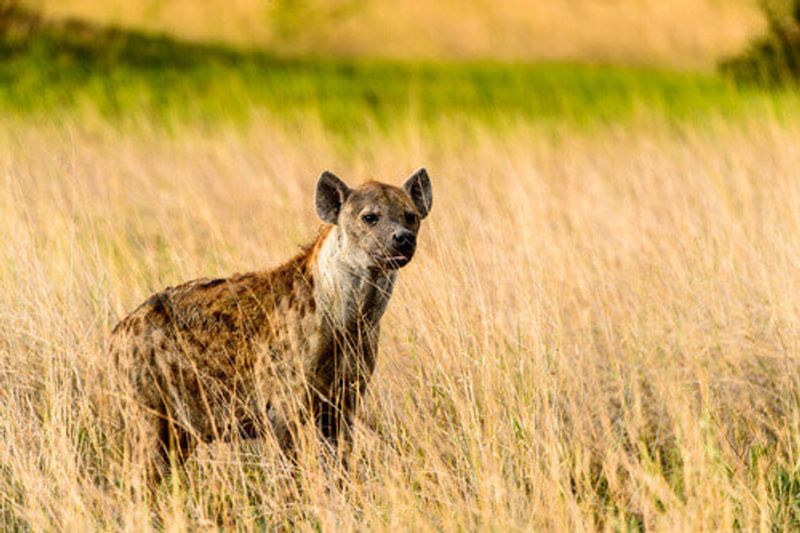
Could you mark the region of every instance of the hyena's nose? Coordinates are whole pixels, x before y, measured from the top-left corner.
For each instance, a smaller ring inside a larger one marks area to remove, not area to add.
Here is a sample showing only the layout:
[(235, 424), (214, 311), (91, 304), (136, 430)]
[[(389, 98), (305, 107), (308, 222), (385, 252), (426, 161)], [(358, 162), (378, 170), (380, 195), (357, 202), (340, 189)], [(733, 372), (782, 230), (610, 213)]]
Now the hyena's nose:
[(404, 229), (394, 233), (393, 238), (394, 245), (397, 250), (405, 253), (413, 251), (416, 243), (416, 235), (408, 230)]

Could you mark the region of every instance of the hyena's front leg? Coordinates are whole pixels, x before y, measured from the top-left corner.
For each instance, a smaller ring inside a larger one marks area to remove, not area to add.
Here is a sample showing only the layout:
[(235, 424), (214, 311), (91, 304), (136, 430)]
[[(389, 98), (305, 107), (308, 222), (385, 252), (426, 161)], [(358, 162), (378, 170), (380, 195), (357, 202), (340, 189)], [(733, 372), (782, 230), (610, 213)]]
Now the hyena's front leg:
[(342, 458), (346, 458), (352, 448), (353, 438), (353, 423), (359, 403), (364, 395), (371, 376), (374, 370), (375, 358), (377, 350), (377, 329), (373, 335), (363, 337), (360, 343), (360, 348), (343, 367), (339, 368), (327, 395), (319, 396), (315, 408), (317, 426), (321, 434), (326, 441)]
[(359, 386), (341, 378), (337, 382), (326, 395), (319, 395), (316, 400), (314, 410), (318, 431), (328, 445), (334, 450), (339, 450), (343, 443), (345, 447), (342, 451), (346, 451), (352, 439), (352, 424), (359, 394), (356, 390)]

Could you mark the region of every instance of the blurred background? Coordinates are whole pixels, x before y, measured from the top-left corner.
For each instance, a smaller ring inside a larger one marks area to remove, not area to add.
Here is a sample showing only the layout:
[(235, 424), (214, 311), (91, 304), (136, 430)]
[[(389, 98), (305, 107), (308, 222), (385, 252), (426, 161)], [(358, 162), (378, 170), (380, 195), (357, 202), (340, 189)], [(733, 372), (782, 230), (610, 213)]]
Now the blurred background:
[(678, 0), (668, 3), (651, 0), (487, 1), (483, 0), (443, 1), (402, 0), (388, 4), (373, 0), (210, 0), (200, 5), (190, 0), (94, 1), (90, 0), (36, 1), (29, 6), (46, 17), (57, 21), (72, 18), (103, 26), (111, 25), (130, 30), (165, 33), (176, 38), (200, 42), (213, 42), (246, 49), (256, 49), (284, 56), (387, 57), (402, 59), (498, 59), (527, 62), (558, 59), (586, 62), (629, 63), (695, 68), (710, 67), (719, 57), (738, 51), (765, 26), (755, 0)]
[(283, 115), (314, 109), (331, 127), (362, 128), (365, 120), (380, 123), (413, 110), (428, 117), (463, 113), (491, 119), (514, 117), (586, 121), (623, 118), (636, 111), (637, 103), (679, 115), (711, 108), (730, 112), (741, 102), (728, 80), (792, 79), (800, 13), (794, 0), (608, 0), (522, 1), (444, 1), (401, 0), (388, 4), (370, 0), (208, 0), (201, 5), (189, 0), (59, 0), (1, 0), (0, 7), (0, 108), (10, 112), (60, 112), (89, 107), (108, 117), (144, 113), (169, 121), (176, 118), (246, 120), (257, 109)]

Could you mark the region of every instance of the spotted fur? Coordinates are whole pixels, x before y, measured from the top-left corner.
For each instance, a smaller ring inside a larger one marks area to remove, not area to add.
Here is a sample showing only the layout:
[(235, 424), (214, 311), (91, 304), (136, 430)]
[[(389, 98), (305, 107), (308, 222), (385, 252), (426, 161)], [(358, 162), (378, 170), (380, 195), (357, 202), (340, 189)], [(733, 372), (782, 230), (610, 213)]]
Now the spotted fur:
[(158, 478), (168, 470), (170, 450), (182, 461), (197, 442), (241, 436), (252, 437), (271, 431), (286, 452), (293, 451), (299, 422), (315, 423), (322, 438), (334, 448), (350, 440), (350, 429), (359, 397), (364, 393), (376, 361), (380, 321), (393, 290), (397, 269), (411, 260), (421, 219), (427, 215), (431, 206), (430, 181), (424, 169), (411, 176), (402, 189), (374, 181), (352, 190), (330, 173), (324, 173), (317, 184), (316, 209), (325, 222), (314, 243), (276, 269), (217, 279), (200, 279), (169, 288), (152, 296), (113, 328), (110, 350), (118, 378), (124, 432), (132, 449), (144, 450), (149, 471)]

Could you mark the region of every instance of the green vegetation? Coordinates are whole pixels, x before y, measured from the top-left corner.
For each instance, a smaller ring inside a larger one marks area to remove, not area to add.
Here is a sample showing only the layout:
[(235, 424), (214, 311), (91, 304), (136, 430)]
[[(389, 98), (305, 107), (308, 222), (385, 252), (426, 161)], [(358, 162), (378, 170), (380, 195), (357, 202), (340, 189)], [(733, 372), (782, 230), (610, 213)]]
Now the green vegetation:
[(768, 23), (768, 31), (766, 35), (752, 44), (746, 52), (739, 56), (728, 59), (720, 64), (721, 71), (740, 82), (774, 85), (796, 82), (800, 76), (800, 0), (762, 0), (761, 5)]
[(574, 64), (426, 63), (312, 58), (300, 60), (283, 59), (260, 52), (240, 51), (222, 45), (185, 43), (165, 36), (96, 27), (75, 21), (63, 24), (47, 23), (30, 15), (18, 15), (15, 21), (6, 21), (0, 34), (0, 110), (7, 113), (53, 115), (93, 110), (110, 119), (123, 119), (144, 114), (165, 121), (246, 121), (256, 109), (283, 116), (318, 114), (325, 125), (334, 130), (358, 129), (367, 123), (383, 125), (410, 114), (432, 119), (463, 114), (489, 123), (528, 120), (588, 125), (657, 114), (678, 120), (710, 112), (734, 116), (753, 109), (754, 102), (796, 106), (796, 99), (790, 95), (765, 96), (756, 90), (737, 88), (719, 76), (622, 67), (587, 66)]

